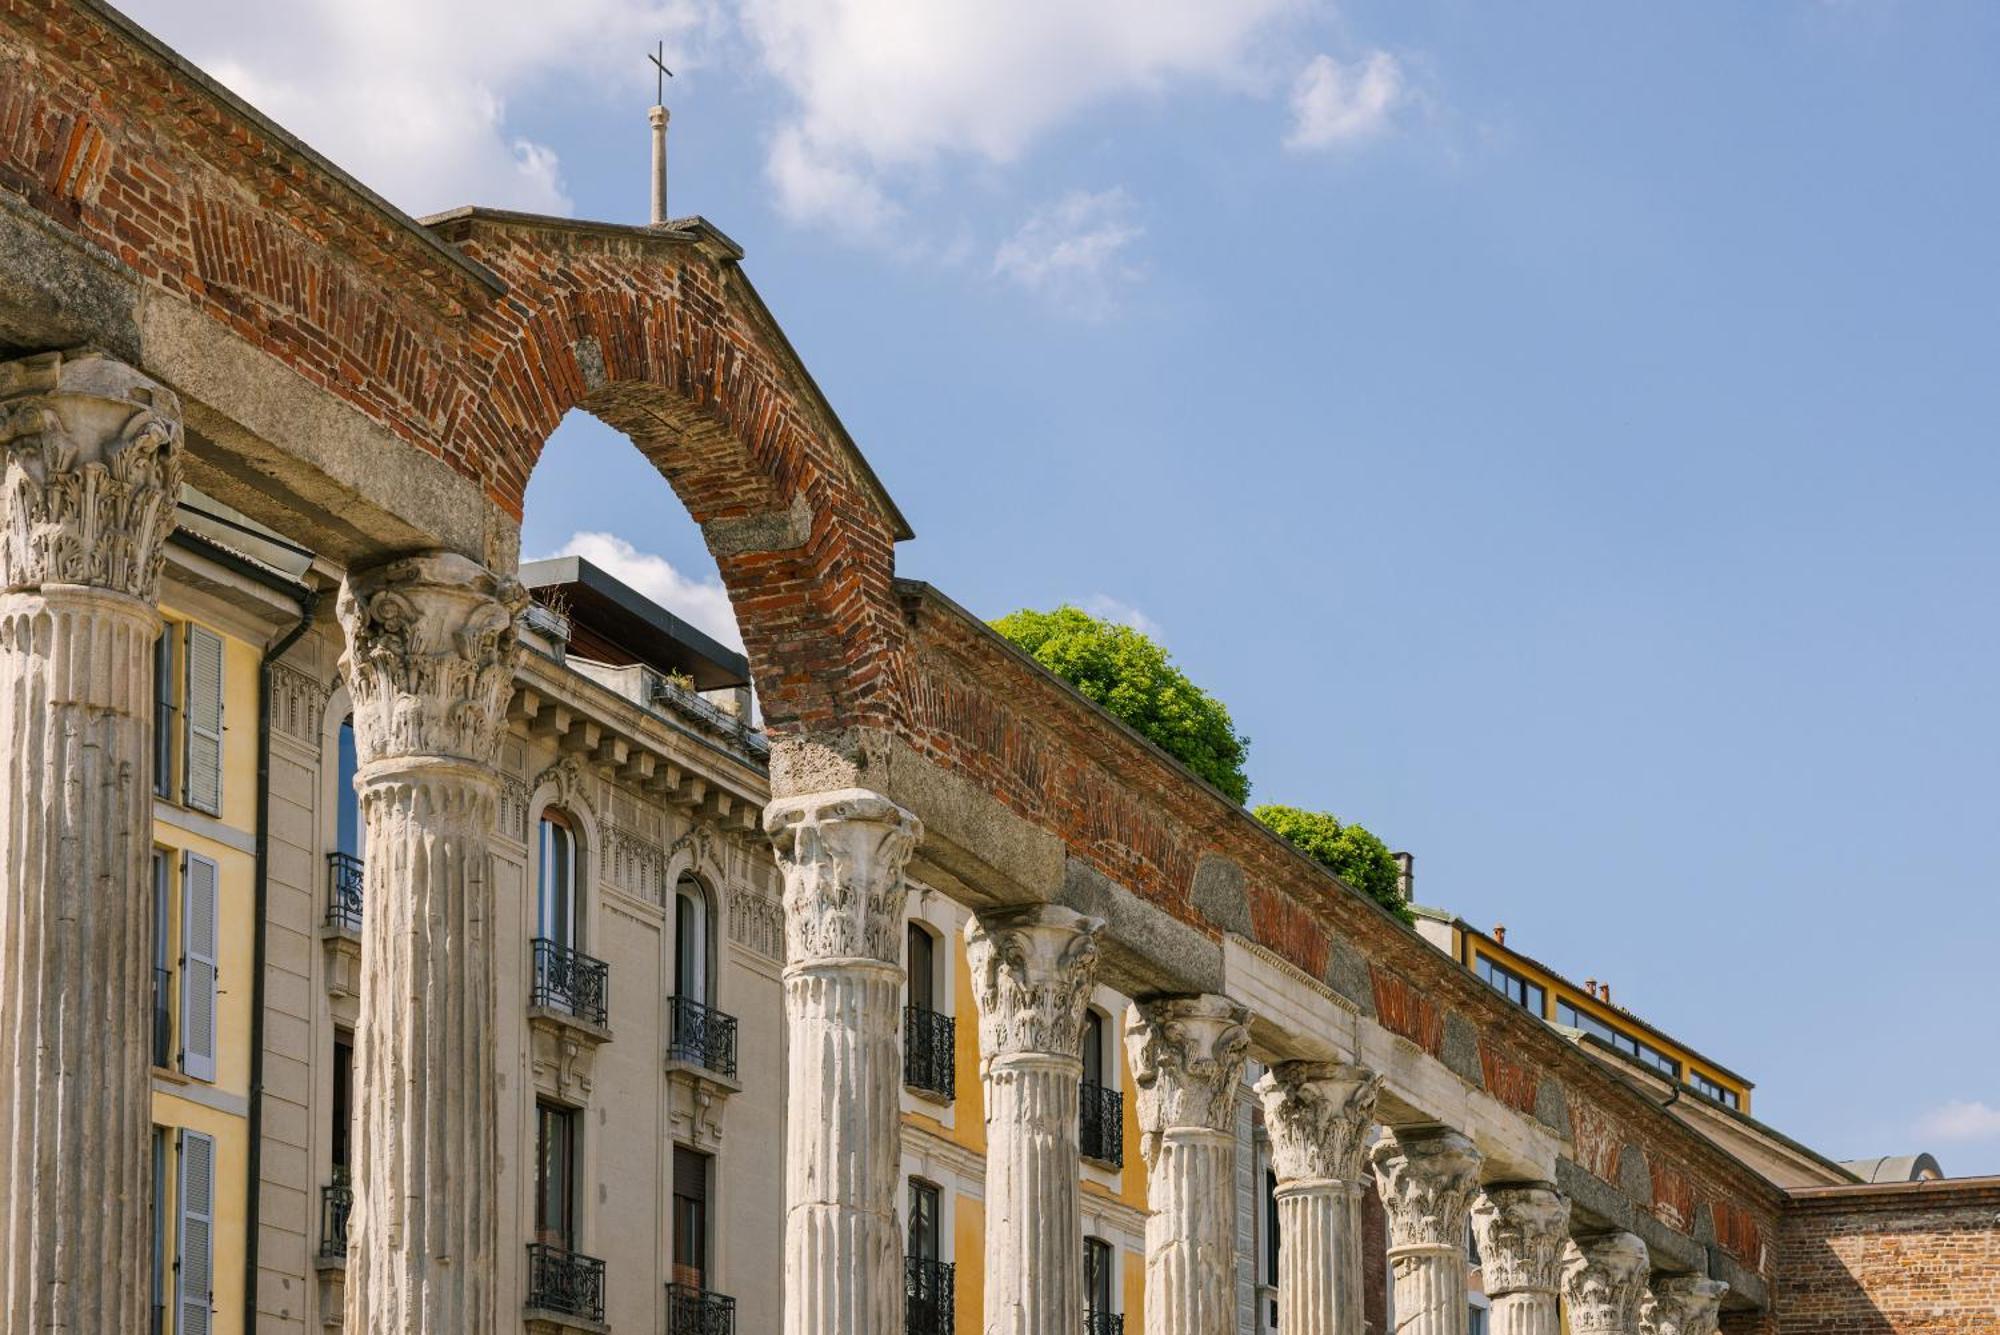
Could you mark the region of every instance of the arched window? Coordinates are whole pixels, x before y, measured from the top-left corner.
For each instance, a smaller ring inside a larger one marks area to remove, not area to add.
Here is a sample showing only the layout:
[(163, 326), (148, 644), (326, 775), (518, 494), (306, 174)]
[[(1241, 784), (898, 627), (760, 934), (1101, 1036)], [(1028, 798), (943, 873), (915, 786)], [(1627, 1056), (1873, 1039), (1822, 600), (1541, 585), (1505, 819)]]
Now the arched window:
[(539, 832), (537, 915), (537, 936), (564, 950), (576, 949), (578, 944), (576, 832), (569, 817), (557, 810), (548, 810), (542, 816)]
[(674, 987), (676, 996), (707, 1006), (713, 1005), (710, 974), (709, 933), (710, 918), (708, 897), (700, 881), (692, 875), (683, 875), (676, 886), (676, 951)]

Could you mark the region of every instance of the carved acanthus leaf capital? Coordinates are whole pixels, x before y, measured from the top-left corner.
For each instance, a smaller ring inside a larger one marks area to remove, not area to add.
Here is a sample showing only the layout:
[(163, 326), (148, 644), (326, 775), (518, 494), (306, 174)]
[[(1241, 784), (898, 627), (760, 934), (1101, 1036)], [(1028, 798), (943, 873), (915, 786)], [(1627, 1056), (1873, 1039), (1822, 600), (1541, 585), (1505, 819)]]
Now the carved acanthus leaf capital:
[(5, 540), (0, 545), (0, 590), (27, 590), (53, 584), (84, 585), (155, 602), (166, 540), (174, 525), (184, 454), (180, 404), (176, 394), (101, 352), (42, 354), (0, 364), (0, 447), (6, 464), (0, 499), (5, 508)]
[(1470, 1201), (1477, 1188), (1483, 1156), (1466, 1136), (1446, 1129), (1419, 1129), (1386, 1132), (1376, 1143), (1370, 1155), (1381, 1199), (1389, 1220), (1391, 1250), (1422, 1247), (1463, 1249)]
[(1289, 1061), (1276, 1064), (1257, 1084), (1271, 1140), (1273, 1167), (1280, 1187), (1299, 1180), (1358, 1181), (1383, 1077), (1362, 1066), (1340, 1063)]
[(984, 1060), (1026, 1053), (1076, 1058), (1097, 963), (1103, 921), (1059, 906), (1044, 905), (979, 913), (966, 924), (968, 961), (979, 1015), (980, 1045)]
[(860, 958), (896, 967), (901, 958), (904, 904), (907, 896), (906, 863), (922, 837), (922, 821), (887, 798), (861, 788), (776, 799), (766, 807), (765, 823), (773, 841), (784, 884), (787, 962), (794, 965)]
[(1649, 1253), (1642, 1239), (1628, 1232), (1617, 1231), (1593, 1234), (1571, 1240), (1565, 1248), (1562, 1292), (1570, 1317), (1570, 1327), (1574, 1335), (1631, 1335), (1639, 1329), (1639, 1310), (1648, 1293)]
[(1649, 1295), (1642, 1302), (1639, 1328), (1643, 1335), (1715, 1335), (1719, 1325), (1720, 1302), (1730, 1288), (1726, 1282), (1689, 1275), (1665, 1277), (1652, 1285)]
[(1479, 1249), (1483, 1291), (1494, 1296), (1517, 1292), (1558, 1292), (1565, 1245), (1568, 1239), (1570, 1201), (1549, 1184), (1529, 1183), (1488, 1186), (1476, 1197), (1470, 1214)]
[(1142, 1133), (1142, 1150), (1149, 1163), (1156, 1157), (1161, 1135), (1176, 1128), (1226, 1132), (1233, 1128), (1236, 1088), (1240, 1085), (1249, 1042), (1249, 1011), (1217, 995), (1161, 998), (1135, 1004), (1128, 1010), (1126, 1043), (1137, 1091), (1137, 1116)]
[(404, 556), (348, 575), (338, 598), (337, 614), (347, 637), (342, 664), (353, 700), (357, 751), (363, 764), (393, 758), (438, 757), (460, 759), (485, 768), (493, 765), (511, 693), (518, 649), (514, 618), (526, 600), (519, 584), (451, 552)]

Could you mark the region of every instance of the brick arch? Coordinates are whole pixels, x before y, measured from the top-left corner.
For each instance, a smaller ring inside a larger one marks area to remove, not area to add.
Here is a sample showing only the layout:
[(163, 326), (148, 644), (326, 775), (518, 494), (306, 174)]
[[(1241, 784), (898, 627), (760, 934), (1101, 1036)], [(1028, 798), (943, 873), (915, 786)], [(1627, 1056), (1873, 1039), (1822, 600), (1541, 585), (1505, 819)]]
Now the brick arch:
[(800, 739), (854, 758), (865, 746), (862, 735), (895, 730), (900, 713), (893, 695), (905, 632), (893, 591), (894, 544), (908, 529), (737, 266), (738, 251), (709, 228), (673, 233), (467, 210), (436, 222), (437, 233), (507, 282), (509, 294), (475, 317), (477, 344), (492, 351), (480, 367), (482, 435), (498, 444), (484, 458), (488, 492), (518, 518), (529, 475), (550, 433), (571, 408), (587, 411), (628, 437), (665, 478), (702, 531), (734, 605), (768, 726), (780, 740)]

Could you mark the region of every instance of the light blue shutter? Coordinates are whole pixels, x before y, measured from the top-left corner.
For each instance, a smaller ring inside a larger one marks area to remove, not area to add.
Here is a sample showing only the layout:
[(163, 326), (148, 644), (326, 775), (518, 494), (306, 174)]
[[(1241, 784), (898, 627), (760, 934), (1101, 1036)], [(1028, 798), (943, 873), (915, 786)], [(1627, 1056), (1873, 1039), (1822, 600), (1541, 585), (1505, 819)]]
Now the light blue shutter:
[(219, 636), (192, 623), (186, 627), (186, 723), (184, 798), (187, 805), (212, 815), (220, 815), (222, 788), (223, 678), (223, 643)]
[(179, 1163), (179, 1226), (176, 1289), (177, 1322), (176, 1335), (209, 1335), (212, 1325), (214, 1146), (212, 1137), (184, 1129), (180, 1134)]
[(218, 889), (217, 864), (195, 853), (184, 854), (182, 883), (183, 933), (181, 1036), (181, 1063), (183, 1072), (196, 1079), (214, 1081), (216, 1074), (218, 915)]

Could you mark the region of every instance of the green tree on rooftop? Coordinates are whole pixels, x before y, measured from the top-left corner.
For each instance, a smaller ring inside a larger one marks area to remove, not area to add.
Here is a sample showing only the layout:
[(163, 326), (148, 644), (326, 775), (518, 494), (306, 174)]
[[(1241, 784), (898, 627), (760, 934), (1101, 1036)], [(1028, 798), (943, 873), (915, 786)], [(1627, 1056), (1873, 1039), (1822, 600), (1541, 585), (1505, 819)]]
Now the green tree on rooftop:
[(1400, 889), (1400, 869), (1392, 850), (1381, 840), (1359, 824), (1342, 824), (1333, 814), (1274, 804), (1261, 804), (1251, 814), (1308, 857), (1326, 867), (1351, 888), (1375, 900), (1407, 924), (1416, 920)]

